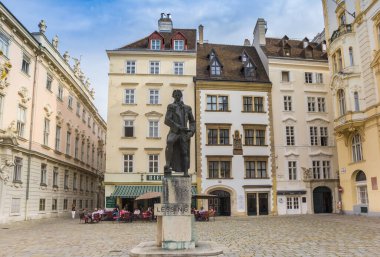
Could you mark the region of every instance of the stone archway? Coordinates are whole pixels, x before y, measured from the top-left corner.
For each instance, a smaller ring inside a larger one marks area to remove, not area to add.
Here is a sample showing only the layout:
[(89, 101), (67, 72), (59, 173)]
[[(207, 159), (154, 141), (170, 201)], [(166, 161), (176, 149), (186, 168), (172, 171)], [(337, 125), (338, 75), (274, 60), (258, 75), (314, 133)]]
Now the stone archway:
[(213, 208), (216, 211), (217, 215), (224, 216), (231, 216), (231, 194), (227, 191), (221, 189), (217, 190), (210, 191), (210, 194), (214, 195), (218, 196), (217, 197), (213, 199), (209, 199), (209, 208)]
[(314, 213), (332, 213), (333, 209), (332, 198), (332, 193), (331, 189), (325, 186), (318, 186), (320, 187), (316, 187), (313, 191), (313, 203)]

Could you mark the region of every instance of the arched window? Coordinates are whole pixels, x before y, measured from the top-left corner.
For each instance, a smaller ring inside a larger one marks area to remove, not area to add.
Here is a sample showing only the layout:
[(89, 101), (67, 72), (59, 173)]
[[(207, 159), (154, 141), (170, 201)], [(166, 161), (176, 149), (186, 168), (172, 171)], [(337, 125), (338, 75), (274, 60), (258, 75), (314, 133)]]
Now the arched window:
[(354, 63), (353, 48), (351, 47), (349, 47), (349, 52), (350, 66), (353, 66), (354, 64)]
[(352, 156), (353, 162), (357, 162), (363, 160), (362, 149), (361, 138), (359, 134), (355, 134), (352, 139)]
[(339, 109), (340, 115), (344, 115), (346, 112), (345, 98), (345, 94), (343, 89), (339, 89), (337, 93), (338, 99)]
[(360, 109), (359, 103), (359, 99), (358, 92), (354, 92), (354, 99), (355, 107), (355, 111), (359, 111)]
[(356, 187), (357, 191), (357, 203), (360, 204), (368, 204), (368, 200), (367, 183), (366, 176), (364, 172), (360, 170), (356, 175), (355, 180)]

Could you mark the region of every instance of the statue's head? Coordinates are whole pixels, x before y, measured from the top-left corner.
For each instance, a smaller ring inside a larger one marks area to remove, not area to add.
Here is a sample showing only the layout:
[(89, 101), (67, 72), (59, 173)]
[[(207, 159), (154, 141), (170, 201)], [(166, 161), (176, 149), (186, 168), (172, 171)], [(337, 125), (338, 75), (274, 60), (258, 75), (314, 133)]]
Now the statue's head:
[(180, 101), (183, 95), (182, 96), (182, 91), (180, 90), (174, 90), (172, 94), (172, 96), (175, 100), (176, 102)]

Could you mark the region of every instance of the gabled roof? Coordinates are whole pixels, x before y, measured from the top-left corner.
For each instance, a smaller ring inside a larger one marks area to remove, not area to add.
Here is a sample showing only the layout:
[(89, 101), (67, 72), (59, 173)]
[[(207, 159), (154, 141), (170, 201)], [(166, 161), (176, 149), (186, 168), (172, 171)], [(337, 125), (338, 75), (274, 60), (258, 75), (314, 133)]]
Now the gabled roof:
[[(159, 32), (159, 36), (160, 35), (163, 37), (164, 41), (164, 49), (162, 50), (172, 50), (171, 41), (172, 37), (179, 33), (181, 33), (187, 40), (187, 51), (195, 51), (196, 49), (196, 29), (179, 29), (173, 28), (171, 32)], [(129, 50), (136, 49), (140, 50), (149, 49), (149, 39), (150, 35), (148, 36), (143, 38), (139, 40), (129, 44), (115, 50)]]
[[(302, 45), (303, 40), (298, 40), (288, 39), (285, 44), (283, 40), (286, 36), (283, 38), (266, 38), (266, 45), (262, 46), (261, 47), (265, 54), (269, 57), (279, 57), (294, 58), (305, 59), (303, 44)], [(309, 49), (312, 48), (313, 52), (313, 60), (320, 60), (327, 61), (327, 54), (324, 52), (322, 52), (322, 48), (320, 44), (313, 42), (309, 42), (308, 45)], [(283, 46), (290, 46), (291, 50), (290, 56), (283, 56)]]
[[(197, 69), (196, 80), (216, 80), (239, 81), (244, 81), (264, 83), (268, 83), (270, 82), (267, 74), (256, 50), (254, 46), (245, 46), (231, 45), (213, 44), (206, 43), (204, 44), (198, 44), (197, 51)], [(257, 78), (246, 78), (242, 70), (243, 64), (240, 57), (244, 51), (247, 53), (247, 56), (250, 60), (257, 68), (256, 70), (257, 74)], [(211, 51), (214, 51), (220, 63), (224, 65), (220, 76), (211, 76), (208, 69), (209, 63), (209, 55)]]

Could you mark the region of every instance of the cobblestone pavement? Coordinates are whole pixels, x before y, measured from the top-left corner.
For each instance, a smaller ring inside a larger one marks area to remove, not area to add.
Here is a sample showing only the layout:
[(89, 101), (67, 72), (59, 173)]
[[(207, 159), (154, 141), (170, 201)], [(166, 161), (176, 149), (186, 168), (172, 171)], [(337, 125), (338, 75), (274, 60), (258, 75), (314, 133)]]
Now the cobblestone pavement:
[[(196, 222), (199, 239), (216, 241), (225, 247), (225, 256), (231, 257), (268, 256), (380, 256), (380, 218), (357, 216), (323, 215), (305, 215), (301, 216), (235, 217), (217, 217), (215, 222)], [(122, 223), (103, 222), (98, 224), (80, 224), (78, 219), (72, 220), (68, 218), (51, 219), (5, 224), (0, 224), (0, 256), (128, 256), (129, 250), (142, 241), (154, 241), (156, 229), (155, 223), (146, 222)]]

